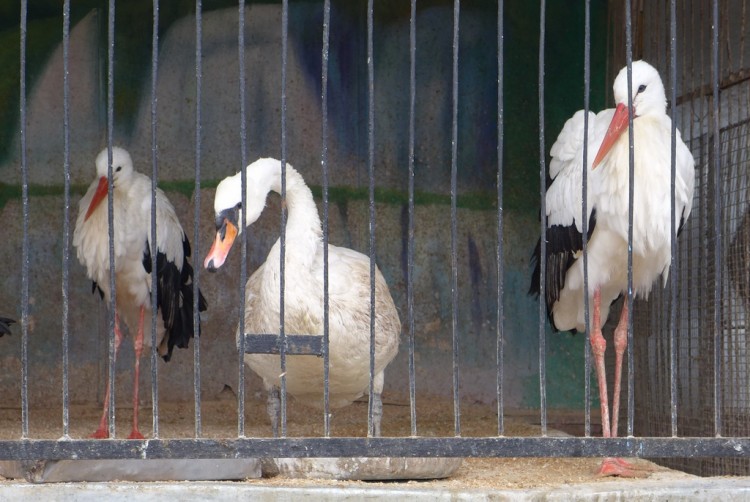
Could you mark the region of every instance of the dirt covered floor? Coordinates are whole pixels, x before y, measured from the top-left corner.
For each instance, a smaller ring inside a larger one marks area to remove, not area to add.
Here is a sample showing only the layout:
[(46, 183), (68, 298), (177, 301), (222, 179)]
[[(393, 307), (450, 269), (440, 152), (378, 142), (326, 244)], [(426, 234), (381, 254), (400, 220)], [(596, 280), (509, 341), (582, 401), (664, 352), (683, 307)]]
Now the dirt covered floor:
[[(449, 489), (516, 489), (607, 481), (594, 473), (602, 460), (594, 458), (468, 458), (451, 478), (443, 480), (387, 483), (393, 485), (439, 486)], [(202, 437), (211, 438), (237, 437), (238, 417), (236, 401), (230, 392), (225, 399), (201, 403)], [(454, 432), (453, 407), (450, 401), (423, 399), (417, 406), (417, 427), (419, 436), (452, 436)], [(166, 403), (159, 406), (159, 438), (186, 438), (195, 436), (195, 403)], [(497, 436), (496, 409), (492, 406), (472, 404), (461, 407), (461, 432), (463, 437)], [(321, 436), (323, 432), (322, 412), (299, 405), (290, 399), (287, 411), (287, 435), (291, 437)], [(367, 401), (360, 401), (346, 408), (334, 411), (331, 426), (331, 436), (362, 436), (366, 434)], [(29, 412), (29, 436), (33, 439), (55, 439), (62, 437), (62, 408), (31, 408)], [(410, 436), (410, 408), (407, 404), (386, 402), (384, 406), (383, 436)], [(267, 437), (272, 434), (265, 410), (265, 401), (260, 395), (246, 401), (245, 428), (247, 437)], [(101, 409), (93, 406), (75, 405), (70, 408), (70, 437), (83, 439), (96, 429)], [(540, 434), (538, 413), (514, 412), (505, 417), (505, 436), (535, 436)], [(550, 411), (548, 418), (549, 435), (569, 434), (583, 435), (583, 416), (579, 413)], [(18, 439), (21, 433), (20, 409), (0, 409), (0, 439)], [(248, 482), (281, 485), (339, 486), (343, 484), (374, 484), (371, 482), (306, 480), (292, 480), (280, 477), (246, 481)], [(632, 460), (637, 465), (654, 469), (648, 476), (652, 479), (692, 476), (664, 468), (643, 460)], [(117, 408), (117, 437), (124, 437), (129, 433), (132, 408)], [(140, 415), (141, 430), (148, 438), (152, 431), (152, 407), (143, 405)], [(593, 423), (598, 423), (598, 417), (592, 417)]]

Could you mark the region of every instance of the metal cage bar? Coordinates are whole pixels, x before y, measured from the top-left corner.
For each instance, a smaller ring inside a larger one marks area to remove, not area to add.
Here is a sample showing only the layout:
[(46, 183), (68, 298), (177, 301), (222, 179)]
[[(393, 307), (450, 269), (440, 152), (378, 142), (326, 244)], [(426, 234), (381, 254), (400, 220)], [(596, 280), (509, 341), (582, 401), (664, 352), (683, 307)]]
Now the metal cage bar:
[[(157, 228), (156, 219), (157, 207), (156, 192), (158, 176), (157, 105), (158, 61), (159, 38), (158, 34), (159, 20), (159, 0), (153, 0), (153, 11), (151, 65), (151, 153), (152, 159), (150, 228), (151, 250), (151, 336), (151, 348), (150, 352), (151, 368), (152, 416), (153, 438), (159, 438), (159, 405), (157, 335), (158, 298), (158, 291), (159, 283), (157, 275)], [(139, 382), (135, 381), (133, 386), (138, 386)], [(133, 392), (138, 392), (136, 387)], [(137, 352), (135, 358), (139, 358)]]
[(695, 458), (719, 456), (733, 458), (745, 458), (750, 450), (750, 438), (690, 437), (650, 437), (612, 438), (544, 437), (438, 437), (356, 438), (286, 438), (156, 439), (140, 441), (116, 439), (105, 441), (79, 440), (0, 440), (0, 458), (21, 460), (56, 459), (146, 459), (169, 458), (345, 457), (561, 457), (598, 457), (609, 456), (651, 458), (656, 457), (669, 458), (691, 456)]
[[(546, 0), (540, 0), (540, 24), (538, 68), (539, 142), (540, 188), (540, 204), (541, 236), (546, 236), (547, 228), (546, 201), (547, 178), (545, 132), (545, 115), (544, 98), (545, 94), (544, 81), (546, 4)], [(540, 411), (540, 418), (541, 436), (547, 436), (546, 383), (546, 321), (545, 310), (546, 286), (544, 278), (546, 277), (546, 259), (542, 258), (540, 262), (540, 283), (539, 322), (538, 338), (539, 348), (538, 361), (539, 365)], [(545, 258), (547, 245), (546, 238), (541, 238), (540, 243), (540, 256)]]
[(115, 58), (114, 54), (115, 40), (115, 0), (110, 0), (108, 6), (107, 38), (108, 42), (107, 61), (107, 163), (108, 188), (107, 209), (109, 256), (110, 301), (108, 307), (109, 333), (108, 370), (108, 388), (106, 392), (105, 402), (108, 402), (108, 430), (110, 438), (114, 438), (116, 433), (115, 418), (115, 364), (118, 346), (115, 330), (119, 330), (116, 309), (117, 302), (114, 235), (114, 218), (113, 195), (114, 188), (113, 177), (113, 161), (114, 109), (114, 70)]
[(503, 237), (504, 231), (503, 202), (503, 162), (504, 144), (503, 140), (504, 130), (504, 105), (503, 101), (504, 83), (504, 1), (498, 0), (497, 27), (497, 61), (498, 73), (497, 96), (497, 206), (497, 239), (496, 262), (497, 271), (496, 310), (497, 319), (496, 332), (496, 351), (497, 373), (496, 389), (497, 401), (497, 414), (498, 418), (497, 433), (501, 437), (504, 433), (504, 345), (505, 341), (504, 332), (504, 259)]
[[(201, 187), (201, 151), (202, 117), (201, 113), (203, 72), (202, 65), (202, 0), (196, 0), (195, 7), (196, 18), (195, 25), (196, 46), (195, 53), (195, 80), (196, 84), (195, 103), (195, 156), (194, 220), (193, 251), (195, 259), (200, 262), (200, 237)], [(199, 334), (200, 327), (200, 264), (193, 268), (193, 290), (194, 362), (194, 403), (195, 437), (199, 438), (202, 434), (201, 394), (201, 342)]]
[(676, 49), (677, 40), (676, 1), (670, 0), (670, 74), (671, 94), (670, 101), (673, 105), (671, 122), (670, 163), (670, 248), (671, 255), (670, 266), (670, 281), (671, 291), (669, 333), (669, 347), (670, 407), (671, 429), (672, 436), (677, 436), (677, 352), (676, 348), (677, 340), (676, 326), (677, 322), (677, 280), (678, 276), (677, 263), (676, 190), (676, 142), (677, 132), (676, 121), (674, 115), (674, 105), (676, 101), (677, 76)]
[(415, 150), (415, 113), (416, 91), (416, 0), (411, 0), (410, 6), (409, 55), (410, 66), (409, 105), (408, 190), (408, 219), (407, 270), (407, 311), (408, 333), (408, 356), (410, 419), (410, 428), (412, 437), (417, 435), (416, 395), (415, 338), (414, 291), (414, 260), (415, 232), (414, 209), (414, 186), (415, 168), (414, 164)]
[(367, 66), (368, 134), (368, 190), (369, 212), (369, 260), (370, 298), (369, 325), (370, 329), (369, 346), (369, 376), (368, 423), (368, 436), (373, 437), (375, 433), (375, 426), (373, 415), (375, 411), (373, 397), (374, 393), (375, 343), (375, 271), (376, 242), (375, 179), (374, 155), (375, 143), (374, 100), (374, 57), (373, 50), (374, 12), (373, 0), (368, 0), (367, 9)]
[(285, 291), (286, 277), (286, 232), (287, 216), (286, 193), (287, 172), (286, 159), (287, 152), (286, 139), (286, 129), (287, 107), (286, 95), (287, 63), (288, 19), (288, 0), (283, 0), (281, 25), (282, 39), (281, 83), (281, 175), (280, 236), (279, 240), (280, 246), (280, 261), (279, 316), (280, 374), (280, 396), (281, 400), (280, 419), (280, 431), (281, 437), (286, 437), (287, 429), (287, 400), (286, 377)]
[(588, 159), (590, 96), (591, 84), (590, 61), (591, 35), (590, 0), (585, 1), (584, 38), (584, 139), (582, 153), (582, 210), (581, 214), (582, 236), (584, 315), (585, 336), (586, 340), (584, 344), (584, 435), (587, 437), (591, 436), (591, 334), (589, 294), (589, 287), (588, 226), (589, 222), (588, 213)]
[(712, 131), (714, 190), (714, 253), (714, 317), (713, 321), (714, 335), (714, 409), (715, 433), (717, 437), (722, 436), (723, 432), (723, 423), (722, 408), (723, 404), (722, 385), (722, 318), (721, 312), (722, 268), (721, 259), (723, 255), (722, 246), (721, 164), (720, 127), (719, 114), (720, 110), (719, 31), (720, 27), (719, 4), (718, 0), (712, 0), (712, 43), (711, 50), (712, 72), (711, 78), (713, 94), (712, 109)]
[(451, 289), (452, 337), (453, 355), (452, 359), (453, 369), (454, 431), (455, 436), (461, 436), (460, 387), (459, 347), (460, 337), (458, 325), (458, 286), (457, 245), (457, 166), (458, 144), (458, 84), (459, 34), (460, 0), (454, 0), (453, 15), (453, 26), (452, 93), (451, 172), (450, 190), (451, 194)]
[(323, 408), (324, 430), (324, 437), (330, 437), (330, 399), (329, 384), (330, 362), (329, 339), (330, 329), (329, 306), (329, 190), (328, 153), (328, 72), (330, 41), (330, 0), (324, 0), (323, 36), (321, 66), (321, 112), (322, 116), (321, 125), (322, 146), (321, 156), (322, 178), (322, 195), (323, 217), (322, 221), (323, 239), (323, 329), (322, 348), (324, 379), (324, 404)]
[[(240, 312), (239, 327), (239, 333), (245, 334), (245, 285), (247, 278), (247, 227), (246, 222), (247, 192), (247, 176), (246, 172), (247, 158), (246, 104), (245, 47), (245, 0), (239, 0), (238, 27), (239, 84), (240, 116), (241, 168), (241, 195), (242, 219), (239, 223), (242, 231), (240, 235), (241, 241), (241, 251), (239, 297)], [(245, 437), (245, 369), (244, 365), (245, 343), (245, 336), (238, 336), (238, 437)]]
[(29, 210), (27, 144), (27, 130), (26, 115), (27, 111), (26, 88), (26, 77), (27, 22), (28, 10), (27, 0), (22, 0), (20, 18), (20, 71), (19, 94), (20, 133), (22, 188), (23, 235), (22, 248), (22, 279), (21, 302), (22, 331), (21, 352), (21, 409), (22, 439), (28, 438), (29, 433), (28, 378), (28, 352), (29, 294)]
[(69, 321), (69, 288), (70, 250), (70, 123), (70, 94), (69, 71), (70, 21), (70, 0), (65, 0), (63, 4), (63, 25), (62, 29), (63, 47), (63, 129), (64, 151), (63, 167), (64, 175), (63, 239), (62, 250), (62, 387), (62, 420), (63, 438), (69, 438), (70, 427), (69, 412), (69, 350), (70, 344)]
[[(633, 352), (633, 300), (634, 296), (633, 283), (633, 226), (635, 173), (634, 164), (634, 146), (633, 114), (629, 112), (628, 117), (629, 166), (628, 185), (628, 213), (627, 266), (627, 293), (624, 306), (628, 311), (627, 334), (627, 366), (628, 370), (627, 391), (627, 436), (633, 436), (634, 403)], [(625, 5), (626, 56), (628, 95), (628, 109), (632, 110), (633, 105), (632, 82), (632, 21), (631, 16), (632, 12), (631, 1), (626, 0)], [(617, 421), (619, 413), (619, 403), (613, 401), (613, 406), (617, 408), (612, 414), (612, 420)]]

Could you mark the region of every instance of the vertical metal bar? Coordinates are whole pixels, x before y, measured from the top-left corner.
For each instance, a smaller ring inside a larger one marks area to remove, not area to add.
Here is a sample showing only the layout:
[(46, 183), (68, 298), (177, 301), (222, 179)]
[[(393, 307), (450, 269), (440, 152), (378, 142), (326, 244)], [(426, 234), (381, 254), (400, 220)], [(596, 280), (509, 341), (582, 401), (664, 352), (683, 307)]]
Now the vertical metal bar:
[(367, 57), (368, 79), (368, 175), (369, 197), (369, 234), (370, 282), (370, 339), (369, 370), (370, 374), (368, 408), (368, 437), (374, 436), (373, 406), (375, 355), (375, 231), (376, 224), (375, 215), (374, 141), (374, 68), (373, 45), (373, 0), (368, 0), (367, 13)]
[(503, 172), (504, 132), (504, 105), (503, 100), (504, 86), (504, 4), (503, 0), (499, 0), (497, 16), (497, 64), (498, 68), (497, 93), (497, 186), (497, 245), (496, 258), (497, 276), (496, 309), (497, 320), (496, 331), (496, 348), (497, 376), (496, 389), (498, 424), (497, 432), (499, 437), (504, 434), (504, 257), (503, 240), (504, 228), (503, 205)]
[[(633, 432), (634, 411), (633, 340), (633, 265), (633, 224), (634, 190), (634, 149), (633, 114), (629, 113), (629, 121), (628, 134), (629, 142), (629, 171), (628, 194), (628, 229), (627, 264), (628, 275), (627, 286), (627, 295), (626, 299), (628, 311), (627, 336), (628, 391), (627, 436), (632, 436)], [(633, 98), (632, 91), (632, 13), (630, 0), (626, 0), (626, 57), (628, 92), (628, 109), (632, 111), (632, 102)]]
[(584, 346), (584, 432), (586, 437), (591, 436), (591, 382), (590, 378), (591, 368), (591, 346), (590, 339), (591, 335), (589, 293), (588, 244), (588, 153), (589, 127), (590, 93), (591, 82), (590, 71), (590, 0), (586, 0), (585, 5), (584, 36), (584, 137), (582, 157), (582, 212), (581, 216), (582, 228), (582, 242), (584, 286), (583, 290), (584, 300), (584, 319), (586, 342)]
[(281, 80), (281, 205), (280, 262), (279, 334), (280, 348), (280, 362), (281, 432), (281, 437), (286, 437), (286, 407), (287, 403), (286, 386), (286, 358), (285, 325), (285, 269), (287, 208), (286, 199), (286, 83), (287, 57), (288, 23), (288, 0), (282, 0), (282, 45)]
[(458, 95), (458, 68), (460, 0), (454, 0), (453, 35), (453, 53), (452, 108), (451, 170), (451, 277), (452, 321), (453, 371), (454, 426), (455, 436), (461, 436), (460, 411), (460, 379), (459, 356), (458, 309), (457, 230), (457, 177)]
[[(195, 144), (195, 170), (193, 255), (198, 262), (200, 254), (200, 227), (201, 191), (201, 146), (202, 122), (201, 111), (202, 89), (202, 0), (196, 0), (196, 40), (195, 63), (196, 95)], [(195, 409), (195, 437), (201, 437), (202, 433), (201, 400), (201, 375), (200, 352), (200, 313), (199, 309), (200, 301), (200, 265), (194, 267), (193, 290), (193, 315), (194, 337), (195, 342), (193, 354), (194, 358), (194, 387)]]
[(64, 180), (63, 233), (62, 254), (62, 390), (62, 397), (63, 411), (62, 422), (64, 439), (69, 439), (69, 287), (70, 241), (70, 136), (70, 88), (68, 75), (69, 71), (70, 19), (70, 0), (65, 0), (63, 4), (63, 102)]
[(22, 239), (22, 280), (21, 303), (22, 332), (21, 349), (22, 370), (21, 379), (21, 393), (22, 439), (28, 438), (29, 431), (28, 400), (28, 334), (29, 298), (29, 237), (28, 233), (29, 225), (28, 174), (26, 136), (26, 57), (27, 35), (27, 12), (28, 8), (26, 0), (21, 0), (20, 27), (20, 92), (19, 96), (20, 114), (20, 131), (22, 190), (23, 234)]
[(415, 341), (414, 320), (414, 247), (415, 226), (414, 215), (414, 173), (415, 124), (416, 66), (416, 0), (411, 0), (410, 9), (410, 74), (409, 107), (408, 198), (408, 218), (407, 271), (407, 298), (409, 350), (409, 385), (411, 436), (417, 436), (416, 409)]
[(722, 286), (722, 265), (721, 260), (723, 256), (722, 245), (723, 234), (722, 230), (721, 167), (720, 124), (719, 117), (720, 106), (719, 81), (719, 0), (712, 0), (712, 76), (713, 103), (712, 104), (713, 132), (714, 205), (714, 230), (715, 234), (714, 265), (715, 274), (714, 291), (714, 411), (715, 434), (717, 437), (722, 435), (722, 370), (721, 366), (722, 356), (721, 290)]
[(671, 258), (670, 263), (671, 275), (671, 296), (669, 325), (670, 389), (670, 401), (671, 433), (673, 437), (677, 437), (677, 378), (676, 374), (677, 362), (677, 339), (676, 335), (677, 313), (677, 281), (676, 258), (677, 252), (676, 235), (677, 231), (676, 224), (676, 204), (675, 197), (676, 183), (676, 122), (675, 118), (677, 77), (676, 62), (677, 27), (676, 22), (676, 0), (670, 0), (670, 70), (672, 115), (671, 126), (671, 178), (670, 188), (671, 220), (670, 224), (671, 238)]
[(157, 209), (156, 192), (158, 177), (157, 115), (158, 50), (159, 6), (158, 0), (153, 0), (152, 53), (151, 106), (151, 129), (152, 171), (150, 229), (151, 251), (151, 307), (152, 311), (151, 320), (151, 379), (152, 401), (152, 416), (153, 438), (159, 438), (159, 423), (158, 416), (159, 412), (158, 387), (157, 319), (158, 311), (157, 241), (156, 215)]
[(112, 154), (114, 127), (114, 54), (115, 0), (109, 0), (108, 9), (108, 51), (107, 82), (107, 138), (108, 160), (108, 196), (107, 200), (108, 216), (108, 230), (110, 285), (110, 300), (108, 308), (109, 330), (108, 376), (109, 390), (109, 437), (114, 439), (116, 430), (115, 423), (115, 367), (116, 353), (115, 326), (117, 322), (116, 303), (116, 285), (115, 262), (114, 235), (113, 177)]
[(245, 9), (244, 0), (239, 0), (238, 25), (239, 81), (240, 123), (241, 157), (241, 189), (242, 221), (238, 223), (242, 225), (241, 240), (240, 282), (239, 289), (240, 308), (238, 354), (238, 437), (245, 437), (245, 420), (244, 416), (245, 404), (245, 370), (244, 365), (245, 343), (245, 283), (247, 279), (247, 242), (246, 219), (247, 195), (246, 191), (247, 183), (246, 165), (247, 165), (246, 101), (245, 92), (245, 43), (244, 39), (245, 21)]
[(540, 213), (541, 224), (540, 269), (540, 290), (538, 339), (539, 347), (540, 393), (540, 417), (541, 435), (546, 437), (547, 431), (546, 400), (546, 325), (545, 308), (546, 288), (545, 280), (546, 274), (546, 231), (547, 227), (546, 208), (546, 157), (545, 134), (544, 83), (545, 39), (546, 1), (540, 0), (540, 30), (538, 68), (539, 129), (540, 179), (541, 208)]
[(324, 387), (324, 437), (330, 437), (330, 417), (329, 368), (330, 364), (329, 351), (329, 258), (328, 250), (329, 236), (329, 202), (328, 155), (328, 75), (330, 28), (330, 0), (324, 0), (324, 7), (322, 65), (322, 149), (321, 156), (322, 176), (323, 220), (323, 265), (324, 269), (323, 280), (323, 341)]

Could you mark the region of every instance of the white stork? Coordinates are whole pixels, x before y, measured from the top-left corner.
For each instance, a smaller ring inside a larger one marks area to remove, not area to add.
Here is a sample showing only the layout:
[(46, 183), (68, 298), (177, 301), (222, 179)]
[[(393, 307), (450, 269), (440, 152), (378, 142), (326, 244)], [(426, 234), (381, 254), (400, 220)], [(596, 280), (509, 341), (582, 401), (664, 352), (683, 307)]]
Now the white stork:
[[(369, 390), (370, 318), (370, 262), (368, 257), (350, 249), (329, 245), (329, 403), (332, 408), (342, 407), (351, 403)], [(298, 172), (286, 164), (286, 202), (288, 210), (285, 259), (285, 333), (323, 335), (323, 249), (321, 223), (311, 192)], [(278, 240), (272, 247), (265, 262), (251, 275), (246, 285), (245, 330), (251, 333), (278, 333), (280, 316), (280, 244)], [(376, 266), (375, 289), (375, 356), (373, 410), (374, 435), (379, 436), (382, 413), (381, 395), (385, 369), (398, 351), (401, 323), (384, 277)], [(235, 238), (242, 231), (241, 172), (219, 183), (215, 194), (216, 238), (204, 262), (206, 269), (213, 271), (222, 266)], [(286, 386), (287, 392), (306, 405), (323, 407), (324, 365), (319, 357), (296, 355), (287, 359)], [(246, 167), (247, 227), (255, 222), (263, 211), (269, 191), (281, 193), (281, 162), (274, 159), (261, 159)], [(280, 383), (280, 363), (278, 355), (246, 354), (245, 361), (263, 380), (269, 395), (268, 410), (274, 432), (278, 430), (278, 390)]]
[[(138, 413), (139, 363), (143, 347), (151, 345), (150, 321), (144, 331), (144, 318), (151, 317), (151, 276), (153, 247), (151, 241), (151, 179), (135, 171), (129, 153), (122, 148), (112, 147), (114, 252), (116, 295), (115, 330), (115, 357), (121, 341), (120, 318), (124, 318), (133, 338), (135, 354), (133, 393), (133, 426), (129, 439), (144, 439), (138, 428)], [(161, 318), (157, 320), (157, 331), (158, 352), (166, 362), (170, 359), (174, 346), (186, 348), (194, 333), (193, 314), (193, 270), (187, 259), (191, 253), (190, 244), (179, 222), (173, 207), (163, 192), (156, 188), (157, 272), (157, 300)], [(103, 149), (96, 158), (97, 180), (92, 183), (79, 203), (79, 211), (73, 239), (79, 261), (86, 267), (88, 276), (93, 282), (92, 291), (98, 290), (108, 304), (111, 294), (107, 203), (101, 204), (108, 199), (108, 149)], [(108, 438), (107, 415), (112, 381), (108, 379), (103, 412), (99, 427), (91, 437)], [(204, 311), (207, 304), (201, 293), (199, 300), (199, 310)]]
[[(632, 63), (632, 109), (628, 108), (627, 68), (623, 68), (615, 79), (613, 89), (617, 107), (596, 114), (589, 112), (587, 219), (588, 223), (588, 292), (584, 294), (582, 246), (582, 171), (584, 136), (584, 110), (578, 111), (566, 124), (551, 149), (549, 175), (552, 180), (546, 194), (546, 306), (551, 323), (556, 330), (585, 331), (584, 298), (588, 298), (592, 314), (590, 338), (598, 383), (604, 437), (617, 437), (622, 362), (627, 343), (628, 306), (625, 301), (614, 335), (616, 361), (611, 427), (604, 361), (606, 343), (600, 330), (607, 319), (611, 305), (620, 295), (627, 294), (628, 271), (629, 153), (628, 117), (633, 116), (634, 162), (632, 268), (634, 293), (647, 299), (653, 283), (660, 275), (666, 283), (671, 257), (671, 119), (666, 113), (666, 99), (664, 87), (656, 69), (641, 60)], [(676, 146), (676, 177), (675, 182), (676, 228), (680, 229), (691, 210), (694, 182), (694, 159), (677, 131)], [(636, 475), (629, 465), (620, 459), (605, 459), (600, 473), (608, 475)], [(530, 293), (540, 294), (540, 244), (537, 245), (532, 262), (536, 262)]]

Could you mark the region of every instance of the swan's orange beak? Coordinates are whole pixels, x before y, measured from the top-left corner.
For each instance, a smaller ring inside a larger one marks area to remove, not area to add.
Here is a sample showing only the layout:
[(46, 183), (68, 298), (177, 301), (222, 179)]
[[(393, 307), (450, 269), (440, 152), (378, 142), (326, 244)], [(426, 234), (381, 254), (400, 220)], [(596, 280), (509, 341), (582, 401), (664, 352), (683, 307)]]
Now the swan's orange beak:
[(86, 213), (84, 219), (84, 223), (97, 208), (103, 200), (107, 197), (108, 193), (108, 177), (101, 177), (98, 184), (97, 188), (93, 196)]
[(204, 267), (211, 272), (214, 272), (223, 265), (234, 241), (238, 233), (238, 228), (225, 217), (222, 227), (217, 232), (214, 242), (207, 255), (204, 261)]
[(628, 127), (629, 123), (629, 118), (630, 112), (627, 106), (623, 104), (618, 104), (614, 114), (604, 138), (595, 158), (592, 166), (592, 170), (596, 168), (599, 164), (609, 152), (619, 138)]

